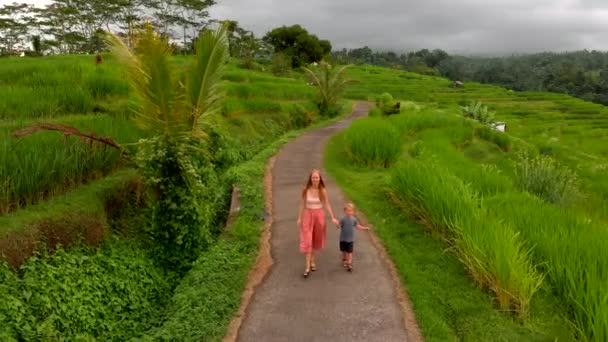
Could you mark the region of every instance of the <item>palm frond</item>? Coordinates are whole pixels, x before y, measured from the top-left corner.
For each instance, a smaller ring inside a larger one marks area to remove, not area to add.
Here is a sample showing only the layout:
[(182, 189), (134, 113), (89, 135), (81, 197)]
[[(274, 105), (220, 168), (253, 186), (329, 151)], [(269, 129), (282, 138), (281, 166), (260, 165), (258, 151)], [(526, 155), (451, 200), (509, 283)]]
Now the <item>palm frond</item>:
[(335, 104), (338, 100), (348, 84), (353, 83), (353, 81), (346, 78), (345, 73), (349, 66), (350, 65), (343, 66), (337, 69), (333, 68), (327, 63), (323, 61), (319, 63), (319, 71), (315, 72), (307, 68), (303, 68), (310, 77), (311, 81), (318, 88), (318, 94), (322, 104), (326, 108)]
[(188, 117), (183, 110), (183, 98), (179, 95), (177, 79), (170, 60), (171, 52), (166, 40), (162, 38), (152, 30), (151, 26), (147, 26), (145, 30), (140, 37), (136, 46), (137, 55), (130, 51), (128, 47), (116, 36), (112, 34), (108, 36), (108, 41), (112, 51), (126, 68), (129, 80), (138, 103), (135, 109), (135, 120), (138, 126), (144, 129), (180, 138), (188, 131)]
[(206, 132), (210, 126), (215, 125), (218, 117), (216, 114), (220, 109), (221, 101), (224, 97), (222, 77), (224, 69), (229, 54), (226, 25), (221, 25), (216, 31), (206, 30), (201, 33), (196, 44), (196, 55), (195, 60), (186, 76), (186, 102), (191, 114), (190, 118), (192, 134), (197, 137), (204, 137)]

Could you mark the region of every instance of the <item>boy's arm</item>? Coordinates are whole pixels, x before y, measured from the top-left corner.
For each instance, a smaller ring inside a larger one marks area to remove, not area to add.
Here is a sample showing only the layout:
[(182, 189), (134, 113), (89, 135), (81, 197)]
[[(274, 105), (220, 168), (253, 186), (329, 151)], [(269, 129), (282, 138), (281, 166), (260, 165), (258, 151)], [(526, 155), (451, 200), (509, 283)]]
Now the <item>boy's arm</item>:
[(368, 230), (371, 228), (368, 226), (364, 226), (359, 223), (359, 219), (357, 217), (356, 222), (356, 228), (362, 230)]
[(364, 226), (358, 223), (356, 227), (357, 229), (364, 230), (368, 230), (371, 228), (368, 226)]

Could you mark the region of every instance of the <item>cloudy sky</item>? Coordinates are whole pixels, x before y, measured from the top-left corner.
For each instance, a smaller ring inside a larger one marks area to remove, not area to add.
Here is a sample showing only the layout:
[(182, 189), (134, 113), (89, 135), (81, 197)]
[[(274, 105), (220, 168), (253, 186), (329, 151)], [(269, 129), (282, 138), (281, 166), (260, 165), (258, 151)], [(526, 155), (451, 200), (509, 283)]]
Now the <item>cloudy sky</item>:
[[(335, 48), (352, 48), (367, 45), (374, 48), (402, 51), (424, 48), (441, 48), (449, 52), (502, 54), (516, 52), (561, 51), (583, 49), (608, 50), (608, 0), (306, 0), (217, 0), (218, 4), (212, 8), (211, 14), (213, 18), (237, 20), (243, 27), (260, 35), (277, 26), (300, 24), (321, 38), (330, 40)], [(31, 3), (44, 3), (49, 1), (39, 0), (30, 0)], [(1, 4), (14, 0), (0, 0)]]

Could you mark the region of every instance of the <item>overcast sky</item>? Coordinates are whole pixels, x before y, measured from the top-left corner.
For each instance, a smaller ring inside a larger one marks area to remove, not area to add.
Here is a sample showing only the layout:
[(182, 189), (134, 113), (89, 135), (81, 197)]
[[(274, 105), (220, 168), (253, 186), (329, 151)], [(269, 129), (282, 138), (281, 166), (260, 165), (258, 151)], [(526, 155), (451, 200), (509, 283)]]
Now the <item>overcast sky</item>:
[[(366, 45), (372, 48), (402, 51), (424, 48), (441, 48), (449, 52), (470, 53), (499, 53), (579, 50), (586, 49), (608, 50), (608, 0), (306, 0), (217, 0), (218, 4), (211, 9), (212, 17), (218, 19), (230, 19), (238, 21), (243, 27), (260, 35), (277, 26), (299, 24), (321, 38), (330, 40), (335, 49), (360, 47)], [(42, 0), (31, 0), (28, 2), (40, 4), (49, 2)], [(3, 5), (14, 0), (0, 0)]]

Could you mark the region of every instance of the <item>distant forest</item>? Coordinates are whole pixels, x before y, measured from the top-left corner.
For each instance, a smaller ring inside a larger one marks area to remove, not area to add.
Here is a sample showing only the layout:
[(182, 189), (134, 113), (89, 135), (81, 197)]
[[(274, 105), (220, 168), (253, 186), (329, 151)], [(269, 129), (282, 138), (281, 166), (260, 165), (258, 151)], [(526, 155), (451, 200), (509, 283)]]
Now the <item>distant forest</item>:
[(561, 53), (543, 53), (503, 57), (475, 57), (451, 56), (442, 50), (432, 50), (425, 49), (405, 54), (398, 54), (388, 51), (383, 52), (373, 51), (367, 47), (337, 51), (333, 53), (333, 58), (342, 63), (369, 64), (401, 69), (428, 75), (435, 75), (466, 82), (470, 81), (498, 85), (517, 91), (542, 91), (563, 93), (608, 106), (608, 52), (592, 51), (581, 51)]

